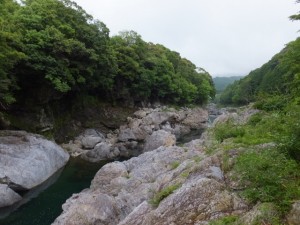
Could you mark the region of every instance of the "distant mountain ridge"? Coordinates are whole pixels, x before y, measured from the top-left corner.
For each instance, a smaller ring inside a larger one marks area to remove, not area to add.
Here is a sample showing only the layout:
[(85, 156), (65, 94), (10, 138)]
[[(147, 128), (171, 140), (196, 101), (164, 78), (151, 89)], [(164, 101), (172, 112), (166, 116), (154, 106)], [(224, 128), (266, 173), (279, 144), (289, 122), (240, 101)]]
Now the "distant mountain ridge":
[(227, 86), (233, 83), (234, 83), (234, 81), (238, 80), (244, 77), (242, 76), (228, 76), (230, 77), (226, 76), (227, 77), (223, 76), (220, 76), (213, 78), (213, 82), (215, 86), (216, 92), (219, 93), (225, 90)]

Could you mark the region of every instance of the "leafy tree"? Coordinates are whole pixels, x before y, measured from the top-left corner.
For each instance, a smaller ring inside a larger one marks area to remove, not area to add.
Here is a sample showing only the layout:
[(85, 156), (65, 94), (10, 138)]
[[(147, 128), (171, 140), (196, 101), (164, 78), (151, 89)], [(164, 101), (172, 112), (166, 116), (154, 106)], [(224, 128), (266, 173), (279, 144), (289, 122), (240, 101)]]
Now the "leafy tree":
[(109, 43), (109, 31), (103, 23), (96, 21), (75, 3), (67, 0), (25, 0), (21, 8), (16, 15), (15, 22), (21, 28), (23, 46), (22, 51), (27, 55), (27, 59), (18, 65), (17, 71), (20, 75), (20, 83), (23, 88), (38, 90), (42, 88), (48, 90), (48, 95), (45, 99), (47, 100), (66, 92), (99, 87), (109, 89), (112, 85), (112, 81), (114, 65), (112, 52)]
[(15, 76), (10, 72), (16, 63), (24, 57), (24, 55), (19, 49), (21, 45), (20, 40), (20, 36), (19, 32), (17, 28), (11, 21), (13, 16), (15, 12), (19, 10), (19, 5), (12, 0), (0, 0), (0, 54), (0, 107), (5, 109), (7, 104), (12, 104), (15, 100), (13, 94), (13, 90), (17, 88), (15, 81)]
[[(290, 19), (293, 20), (300, 20), (300, 13), (290, 16)], [(300, 3), (300, 0), (295, 1), (298, 3)]]

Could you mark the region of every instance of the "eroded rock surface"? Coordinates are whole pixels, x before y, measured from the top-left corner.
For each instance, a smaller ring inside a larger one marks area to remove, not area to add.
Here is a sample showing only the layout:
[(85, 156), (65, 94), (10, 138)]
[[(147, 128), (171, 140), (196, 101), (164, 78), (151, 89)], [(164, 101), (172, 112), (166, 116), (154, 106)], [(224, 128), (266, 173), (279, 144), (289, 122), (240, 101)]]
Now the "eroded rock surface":
[[(13, 191), (26, 190), (32, 189), (45, 181), (68, 162), (69, 156), (62, 148), (53, 142), (46, 139), (39, 135), (31, 134), (24, 131), (0, 131), (0, 184), (6, 185), (8, 188), (7, 190), (2, 186), (1, 190), (2, 196), (5, 190), (6, 191), (4, 195), (16, 202), (20, 197), (13, 193)], [(3, 207), (10, 204), (2, 204)]]
[(0, 184), (0, 208), (12, 205), (17, 202), (21, 200), (22, 198), (22, 197), (11, 189), (5, 184)]
[[(209, 157), (205, 155), (201, 146), (191, 144), (189, 148), (173, 146), (169, 147), (160, 147), (124, 162), (115, 162), (107, 164), (99, 170), (92, 182), (91, 187), (78, 194), (73, 195), (63, 206), (64, 213), (54, 221), (53, 225), (103, 224), (120, 224), (124, 225), (153, 224), (206, 224), (209, 220), (234, 213), (240, 213), (245, 211), (246, 206), (242, 200), (236, 195), (227, 191), (226, 186), (220, 165), (220, 159), (216, 156)], [(160, 201), (157, 207), (150, 203), (156, 195), (171, 186), (176, 186), (175, 190)]]
[(160, 146), (171, 146), (175, 144), (177, 138), (190, 132), (191, 130), (207, 128), (208, 116), (208, 111), (201, 108), (187, 109), (183, 108), (179, 110), (176, 110), (172, 108), (163, 107), (153, 109), (146, 108), (136, 111), (133, 115), (133, 117), (127, 117), (127, 124), (120, 126), (120, 128), (107, 134), (106, 137), (97, 130), (89, 129), (87, 130), (73, 141), (67, 144), (63, 144), (62, 146), (69, 151), (72, 156), (79, 156), (88, 161), (95, 162), (103, 160), (111, 160), (120, 157), (128, 157), (133, 156), (137, 153), (141, 154), (145, 151), (153, 150)]
[[(236, 224), (251, 224), (259, 221), (270, 224), (277, 220), (278, 213), (275, 206), (266, 202), (255, 206), (248, 205), (238, 194), (241, 187), (238, 179), (232, 179), (232, 167), (238, 155), (245, 151), (244, 147), (229, 149), (225, 158), (219, 144), (215, 150), (216, 142), (210, 131), (204, 132), (200, 138), (185, 144), (181, 147), (173, 146), (173, 140), (170, 145), (165, 144), (174, 131), (176, 127), (181, 126), (191, 128), (187, 121), (197, 116), (188, 116), (188, 112), (184, 110), (177, 114), (169, 113), (163, 116), (161, 112), (151, 115), (152, 110), (140, 110), (135, 114), (137, 118), (130, 118), (128, 124), (120, 129), (134, 129), (147, 125), (144, 151), (149, 151), (127, 161), (109, 163), (99, 170), (91, 184), (90, 188), (72, 196), (63, 206), (63, 213), (54, 221), (53, 225), (105, 224), (132, 225), (207, 225), (212, 221), (221, 219), (227, 216), (237, 216)], [(242, 111), (234, 110), (230, 111), (222, 110), (215, 113), (219, 115), (214, 124), (223, 123), (231, 119), (234, 124), (244, 124), (257, 110), (246, 108)], [(287, 218), (288, 224), (299, 224), (299, 202), (296, 202)], [(272, 142), (255, 146), (259, 149), (263, 149), (274, 144)], [(156, 124), (152, 118), (157, 118), (162, 124)], [(196, 126), (205, 124), (200, 122)], [(127, 139), (126, 142), (134, 140)], [(142, 121), (147, 118), (145, 123)], [(115, 136), (120, 135), (116, 132)]]
[(295, 225), (300, 224), (300, 201), (296, 201), (293, 205), (291, 210), (287, 217), (288, 224), (291, 225)]

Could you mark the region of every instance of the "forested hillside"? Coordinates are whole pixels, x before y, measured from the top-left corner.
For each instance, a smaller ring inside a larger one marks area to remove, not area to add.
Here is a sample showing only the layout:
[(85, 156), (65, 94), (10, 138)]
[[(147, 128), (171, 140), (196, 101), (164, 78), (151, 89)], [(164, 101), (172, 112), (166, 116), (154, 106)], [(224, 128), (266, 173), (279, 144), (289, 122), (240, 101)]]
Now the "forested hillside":
[(214, 90), (211, 77), (206, 71), (199, 69), (190, 61), (181, 57), (179, 53), (170, 50), (162, 45), (145, 42), (140, 35), (133, 31), (125, 31), (114, 37), (109, 37), (109, 29), (101, 22), (95, 19), (74, 2), (67, 0), (24, 0), (21, 5), (12, 0), (0, 0), (0, 86), (0, 110), (4, 111), (22, 105), (46, 105), (54, 101), (68, 101), (77, 96), (89, 95), (100, 98), (104, 101), (116, 103), (121, 102), (131, 102), (135, 103), (160, 101), (166, 103), (186, 104), (193, 103), (201, 104), (206, 102), (209, 98), (214, 96)]
[(224, 91), (228, 85), (232, 84), (233, 83), (237, 80), (241, 79), (244, 76), (232, 76), (228, 77), (214, 77), (213, 80), (215, 86), (216, 92), (216, 93), (220, 93)]
[(226, 104), (230, 104), (241, 105), (256, 101), (263, 102), (269, 101), (268, 106), (265, 107), (279, 108), (285, 105), (292, 100), (299, 98), (300, 66), (300, 37), (294, 41), (289, 43), (281, 52), (277, 54), (268, 62), (262, 66), (262, 67), (252, 71), (248, 76), (238, 81), (236, 81), (223, 92), (220, 98), (221, 103)]

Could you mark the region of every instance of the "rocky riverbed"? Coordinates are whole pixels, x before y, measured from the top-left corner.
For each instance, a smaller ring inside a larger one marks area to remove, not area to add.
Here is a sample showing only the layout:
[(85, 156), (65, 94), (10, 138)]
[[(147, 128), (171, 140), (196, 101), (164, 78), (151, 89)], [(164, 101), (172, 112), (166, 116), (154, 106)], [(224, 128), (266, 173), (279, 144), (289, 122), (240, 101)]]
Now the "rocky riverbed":
[(176, 144), (176, 139), (181, 137), (189, 133), (193, 130), (204, 130), (208, 125), (208, 111), (201, 108), (195, 108), (191, 109), (185, 108), (178, 110), (177, 109), (165, 107), (153, 108), (144, 108), (135, 112), (132, 117), (127, 117), (127, 124), (122, 125), (117, 129), (105, 134), (95, 129), (88, 129), (75, 139), (66, 144), (61, 145), (70, 152), (71, 156), (76, 157), (80, 157), (88, 161), (95, 162), (103, 160), (113, 160), (122, 157), (127, 158), (138, 155), (144, 152), (153, 150), (161, 146), (172, 146)]
[[(126, 161), (109, 163), (100, 169), (93, 180), (90, 188), (72, 196), (63, 206), (64, 213), (56, 219), (53, 225), (102, 224), (186, 224), (208, 224), (208, 221), (228, 215), (236, 215), (244, 213), (248, 210), (248, 206), (236, 193), (228, 191), (222, 167), (222, 160), (219, 154), (210, 156), (206, 154), (206, 147), (211, 141), (207, 132), (201, 138), (188, 143), (180, 147), (175, 145), (176, 134), (181, 134), (181, 130), (200, 128), (207, 125), (208, 113), (201, 109), (195, 109), (191, 111), (182, 110), (181, 113), (156, 111), (148, 112), (144, 110), (136, 113), (136, 118), (128, 118), (129, 123), (117, 132), (118, 140), (129, 141), (136, 138), (136, 133), (139, 128), (143, 130), (145, 126), (151, 126), (150, 132), (145, 135), (145, 142), (142, 149), (144, 153)], [(125, 130), (129, 138), (123, 138)]]
[[(164, 129), (169, 120), (160, 120), (165, 122), (160, 123), (156, 126), (152, 122), (153, 130), (146, 138), (142, 149), (143, 153), (126, 161), (109, 163), (99, 170), (92, 182), (91, 187), (71, 196), (63, 206), (63, 213), (54, 221), (53, 225), (77, 225), (88, 224), (107, 225), (111, 224), (126, 225), (171, 225), (183, 224), (190, 225), (206, 225), (221, 218), (235, 218), (233, 224), (254, 224), (258, 221), (265, 221), (264, 217), (269, 218), (278, 214), (274, 205), (266, 203), (260, 203), (252, 205), (245, 201), (239, 194), (241, 187), (237, 179), (233, 179), (232, 172), (228, 169), (238, 155), (246, 149), (230, 149), (225, 156), (222, 149), (215, 149), (223, 146), (217, 144), (212, 132), (208, 130), (198, 139), (177, 147), (174, 142), (166, 141), (170, 136), (174, 135), (172, 139), (176, 137), (176, 129), (181, 123), (171, 125), (169, 130)], [(250, 107), (242, 110), (224, 110), (220, 113), (216, 112), (217, 117), (214, 122), (213, 126), (230, 121), (237, 125), (246, 123), (250, 117), (258, 111)], [(299, 203), (295, 203), (290, 213), (286, 219), (287, 224), (299, 225)], [(130, 119), (128, 124), (116, 132), (116, 137), (122, 136), (122, 130), (129, 130), (136, 126), (130, 126), (130, 122), (143, 120), (152, 113), (145, 114), (143, 111), (141, 118)], [(157, 138), (151, 139), (157, 132), (161, 132), (160, 146), (153, 144)], [(273, 145), (272, 142), (256, 146), (261, 151)], [(169, 135), (162, 135), (166, 131)], [(124, 140), (131, 141), (130, 137)]]
[[(126, 157), (132, 157), (125, 161), (115, 161), (107, 164), (99, 170), (92, 181), (90, 188), (85, 189), (79, 193), (74, 194), (62, 206), (63, 212), (53, 223), (53, 225), (81, 225), (85, 224), (106, 225), (116, 224), (121, 225), (187, 224), (206, 225), (221, 218), (237, 218), (233, 224), (254, 224), (266, 215), (270, 216), (279, 214), (273, 204), (261, 203), (252, 206), (239, 195), (240, 185), (238, 179), (234, 179), (230, 167), (241, 152), (245, 151), (244, 147), (228, 149), (225, 156), (221, 145), (216, 141), (211, 128), (204, 132), (200, 138), (184, 144), (177, 144), (177, 139), (192, 131), (208, 128), (209, 115), (214, 115), (212, 127), (230, 121), (237, 125), (246, 123), (250, 117), (258, 111), (251, 108), (224, 110), (219, 111), (212, 108), (205, 110), (200, 108), (175, 110), (175, 109), (163, 107), (154, 109), (141, 109), (127, 119), (127, 123), (119, 128), (108, 133), (104, 133), (96, 129), (88, 129), (69, 143), (61, 145), (74, 157), (79, 157), (87, 161), (96, 162), (107, 160), (117, 160)], [(53, 171), (47, 168), (60, 168), (68, 158), (68, 154), (58, 147), (58, 153), (53, 150), (54, 143), (46, 141), (46, 145), (51, 151), (45, 150), (42, 137), (22, 132), (7, 132), (0, 136), (6, 153), (0, 152), (6, 157), (11, 157), (10, 145), (17, 142), (20, 157), (13, 157), (20, 161), (20, 165), (35, 169), (41, 164), (35, 164), (36, 160), (43, 162), (43, 154), (47, 156), (60, 162), (51, 167), (52, 163), (46, 162), (42, 171)], [(8, 172), (2, 175), (0, 190), (6, 192), (0, 194), (2, 203), (20, 201), (20, 196), (17, 190), (28, 189), (37, 184), (36, 180), (46, 179), (48, 173), (39, 177), (40, 172), (35, 175), (40, 178), (26, 176), (31, 173), (23, 173), (21, 177), (7, 176)], [(295, 202), (286, 219), (287, 224), (295, 225), (299, 223), (299, 202)], [(32, 151), (33, 146), (38, 147), (46, 152), (40, 155), (29, 157), (28, 152)], [(260, 151), (270, 147), (273, 143), (265, 143), (254, 147)], [(4, 163), (2, 156), (1, 165), (7, 168), (15, 163)], [(35, 182), (18, 182), (27, 177)], [(29, 164), (23, 163), (24, 159), (31, 159), (33, 163)]]

